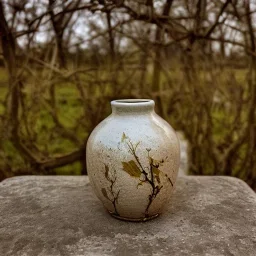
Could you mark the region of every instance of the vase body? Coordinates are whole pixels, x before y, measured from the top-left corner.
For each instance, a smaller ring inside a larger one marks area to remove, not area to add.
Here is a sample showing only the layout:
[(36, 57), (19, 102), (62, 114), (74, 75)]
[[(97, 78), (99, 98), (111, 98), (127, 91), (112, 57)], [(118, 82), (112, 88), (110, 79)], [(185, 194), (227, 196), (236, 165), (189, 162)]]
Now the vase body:
[(144, 221), (158, 216), (162, 211), (167, 202), (170, 198), (175, 184), (179, 168), (180, 154), (179, 142), (175, 132), (170, 125), (155, 113), (154, 108), (155, 104), (153, 100), (145, 100), (117, 100), (111, 102), (112, 114), (100, 123), (93, 131), (88, 139), (86, 153), (87, 169), (90, 182), (95, 193), (102, 202), (104, 206), (114, 217), (126, 220), (137, 221)]

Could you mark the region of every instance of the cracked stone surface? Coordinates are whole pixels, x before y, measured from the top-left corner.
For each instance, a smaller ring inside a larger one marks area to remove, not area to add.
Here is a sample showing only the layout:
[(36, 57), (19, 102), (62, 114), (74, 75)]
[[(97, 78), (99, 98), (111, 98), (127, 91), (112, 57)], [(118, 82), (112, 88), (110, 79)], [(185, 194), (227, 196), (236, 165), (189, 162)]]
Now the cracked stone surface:
[(87, 177), (61, 176), (23, 176), (5, 180), (0, 183), (0, 255), (23, 256), (49, 255), (53, 256), (62, 255), (86, 256), (95, 255), (166, 255), (178, 256), (192, 255), (221, 256), (237, 255), (256, 256), (256, 197), (253, 191), (242, 181), (234, 178), (222, 177), (208, 177), (186, 176), (179, 177), (174, 195), (165, 212), (159, 218), (143, 223), (134, 223), (117, 220), (106, 213), (101, 204), (92, 192)]

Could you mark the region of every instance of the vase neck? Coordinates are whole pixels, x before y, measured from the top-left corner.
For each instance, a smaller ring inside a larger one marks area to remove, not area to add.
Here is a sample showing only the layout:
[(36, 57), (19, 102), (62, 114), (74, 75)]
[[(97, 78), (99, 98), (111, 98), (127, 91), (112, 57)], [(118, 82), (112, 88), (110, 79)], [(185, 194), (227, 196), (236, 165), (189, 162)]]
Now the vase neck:
[(149, 114), (154, 112), (155, 101), (148, 99), (123, 99), (121, 100), (117, 100), (111, 101), (111, 103), (112, 113), (115, 114), (121, 115), (126, 114)]

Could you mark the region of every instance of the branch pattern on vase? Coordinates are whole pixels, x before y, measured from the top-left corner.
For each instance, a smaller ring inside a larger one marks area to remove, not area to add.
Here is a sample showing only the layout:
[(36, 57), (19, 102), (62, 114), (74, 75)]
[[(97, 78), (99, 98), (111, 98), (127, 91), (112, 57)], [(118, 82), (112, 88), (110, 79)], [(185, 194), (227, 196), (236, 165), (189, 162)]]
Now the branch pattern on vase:
[(117, 178), (115, 169), (111, 172), (108, 165), (106, 163), (105, 165), (105, 171), (104, 173), (105, 177), (110, 184), (108, 188), (102, 188), (101, 191), (104, 197), (112, 203), (114, 208), (114, 214), (118, 216), (119, 216), (119, 214), (117, 210), (118, 199), (120, 191), (120, 190), (115, 191), (115, 185)]
[[(154, 200), (160, 192), (164, 185), (162, 181), (164, 178), (173, 188), (173, 183), (170, 177), (159, 169), (161, 165), (163, 166), (167, 158), (159, 160), (154, 159), (150, 154), (151, 150), (149, 147), (145, 149), (147, 156), (148, 162), (148, 166), (143, 166), (137, 153), (137, 149), (141, 143), (139, 142), (133, 144), (131, 140), (124, 132), (121, 139), (121, 143), (125, 143), (129, 153), (133, 156), (134, 159), (127, 162), (123, 161), (122, 164), (122, 170), (126, 172), (130, 177), (138, 179), (137, 189), (144, 184), (149, 184), (151, 188), (151, 192), (148, 197), (148, 202), (145, 211), (145, 218), (149, 217), (149, 209)], [(116, 216), (120, 216), (119, 215), (117, 210), (118, 198), (120, 191), (115, 192), (113, 187), (116, 181), (116, 173), (115, 169), (111, 179), (109, 168), (105, 163), (105, 176), (107, 180), (111, 183), (110, 187), (108, 191), (104, 188), (102, 188), (102, 193), (104, 197), (111, 201), (114, 207)]]

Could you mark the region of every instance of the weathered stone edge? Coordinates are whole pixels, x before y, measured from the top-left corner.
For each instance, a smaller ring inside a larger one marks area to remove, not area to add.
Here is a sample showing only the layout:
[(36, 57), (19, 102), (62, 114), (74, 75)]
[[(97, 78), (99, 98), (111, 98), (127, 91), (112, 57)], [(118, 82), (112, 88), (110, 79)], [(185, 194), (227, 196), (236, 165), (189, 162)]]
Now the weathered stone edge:
[[(21, 176), (18, 176), (7, 178), (3, 180), (0, 182), (0, 186), (5, 183), (10, 181), (23, 180), (26, 178), (31, 180), (35, 179), (36, 180), (43, 178), (43, 179), (52, 178), (56, 179), (60, 178), (63, 179), (61, 178), (71, 179), (69, 178), (81, 179), (81, 178), (87, 182), (89, 182), (89, 180), (88, 176), (64, 175), (57, 175), (59, 176), (53, 175), (25, 175)], [(194, 175), (189, 175), (187, 176), (182, 176), (178, 177), (178, 181), (180, 179), (202, 179), (200, 180), (207, 179), (220, 179), (229, 180), (233, 183), (239, 184), (247, 190), (250, 191), (250, 192), (255, 199), (256, 201), (256, 193), (249, 187), (247, 183), (240, 179), (235, 177), (227, 176), (212, 176), (208, 175), (204, 176)]]

